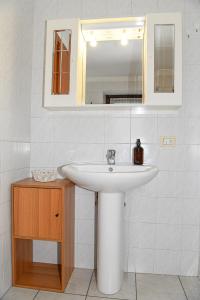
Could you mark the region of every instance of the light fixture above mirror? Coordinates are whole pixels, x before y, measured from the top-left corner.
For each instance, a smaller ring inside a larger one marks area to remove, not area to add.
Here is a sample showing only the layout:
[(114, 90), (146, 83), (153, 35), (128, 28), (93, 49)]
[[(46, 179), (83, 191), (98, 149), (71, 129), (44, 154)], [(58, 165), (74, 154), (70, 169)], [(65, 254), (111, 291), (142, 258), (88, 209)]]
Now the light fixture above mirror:
[(143, 39), (144, 32), (144, 28), (142, 22), (139, 22), (140, 26), (137, 25), (138, 23), (131, 22), (131, 24), (126, 23), (126, 21), (125, 24), (120, 23), (108, 24), (106, 26), (105, 22), (102, 27), (104, 28), (101, 28), (95, 24), (91, 24), (90, 26), (86, 25), (82, 25), (82, 32), (84, 39), (86, 42), (90, 42), (94, 40), (97, 42), (103, 41), (120, 40), (124, 40)]

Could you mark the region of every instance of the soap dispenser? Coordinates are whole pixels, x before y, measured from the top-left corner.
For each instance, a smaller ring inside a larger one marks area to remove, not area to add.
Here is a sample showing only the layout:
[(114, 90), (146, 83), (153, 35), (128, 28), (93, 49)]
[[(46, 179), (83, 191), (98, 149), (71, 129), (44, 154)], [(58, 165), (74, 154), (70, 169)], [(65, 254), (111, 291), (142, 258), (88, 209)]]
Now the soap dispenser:
[(136, 141), (136, 145), (133, 149), (133, 163), (136, 165), (142, 165), (143, 163), (143, 157), (144, 151), (142, 147), (141, 148), (141, 143), (140, 139), (137, 139)]

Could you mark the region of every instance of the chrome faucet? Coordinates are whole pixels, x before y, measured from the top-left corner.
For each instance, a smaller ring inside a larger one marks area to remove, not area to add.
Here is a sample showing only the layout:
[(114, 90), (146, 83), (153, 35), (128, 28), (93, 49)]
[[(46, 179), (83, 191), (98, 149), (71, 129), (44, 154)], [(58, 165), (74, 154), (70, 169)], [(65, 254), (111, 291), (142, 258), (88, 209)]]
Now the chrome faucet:
[(115, 165), (115, 158), (116, 150), (110, 149), (108, 149), (107, 152), (106, 156), (108, 165)]

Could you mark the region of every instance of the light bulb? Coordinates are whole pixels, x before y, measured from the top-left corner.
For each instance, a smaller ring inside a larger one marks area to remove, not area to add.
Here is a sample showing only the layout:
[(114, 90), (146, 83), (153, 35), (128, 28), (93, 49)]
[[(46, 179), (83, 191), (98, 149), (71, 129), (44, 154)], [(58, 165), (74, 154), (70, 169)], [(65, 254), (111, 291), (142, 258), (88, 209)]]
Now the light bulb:
[(127, 46), (128, 45), (128, 41), (127, 34), (126, 30), (124, 29), (122, 33), (121, 40), (121, 45), (123, 46)]
[(92, 47), (96, 47), (97, 45), (97, 41), (94, 39), (90, 41), (90, 46)]
[(127, 46), (128, 44), (128, 39), (124, 37), (121, 39), (121, 45), (123, 46)]

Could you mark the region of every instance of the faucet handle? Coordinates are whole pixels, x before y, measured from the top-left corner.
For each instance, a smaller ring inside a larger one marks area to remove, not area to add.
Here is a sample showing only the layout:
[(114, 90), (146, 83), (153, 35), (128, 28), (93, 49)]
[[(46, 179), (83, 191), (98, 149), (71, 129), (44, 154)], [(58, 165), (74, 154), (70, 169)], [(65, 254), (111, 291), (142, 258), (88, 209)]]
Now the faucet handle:
[(107, 158), (109, 156), (110, 157), (115, 156), (116, 152), (116, 150), (112, 149), (108, 149), (107, 152), (107, 156), (106, 154)]
[(115, 158), (116, 150), (112, 149), (108, 149), (107, 152), (106, 156), (107, 160), (107, 162), (110, 166), (111, 164), (114, 165), (115, 163)]

